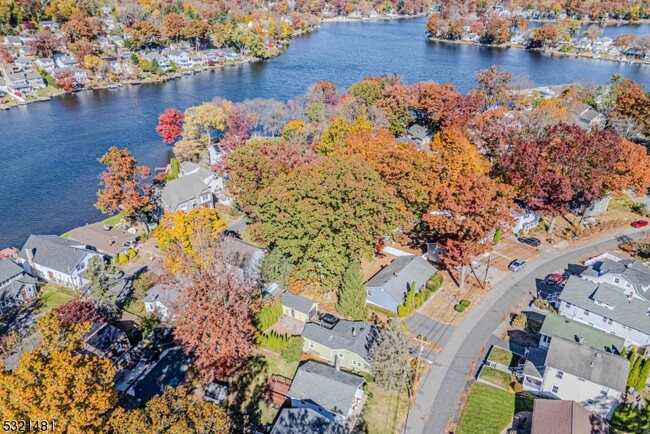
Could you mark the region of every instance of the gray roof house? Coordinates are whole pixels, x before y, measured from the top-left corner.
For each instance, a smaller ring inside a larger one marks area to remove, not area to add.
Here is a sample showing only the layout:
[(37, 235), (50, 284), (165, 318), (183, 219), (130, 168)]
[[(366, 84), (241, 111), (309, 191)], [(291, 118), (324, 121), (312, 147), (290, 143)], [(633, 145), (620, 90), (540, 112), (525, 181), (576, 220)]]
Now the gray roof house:
[(304, 343), (303, 352), (310, 353), (328, 363), (350, 370), (369, 372), (372, 361), (369, 352), (379, 333), (379, 329), (375, 326), (362, 321), (339, 320), (331, 329), (313, 322), (307, 323), (302, 333)]
[(285, 408), (280, 413), (274, 424), (270, 434), (305, 434), (309, 433), (330, 434), (342, 434), (348, 431), (343, 426), (336, 424), (317, 412), (309, 408)]
[(589, 412), (574, 401), (558, 400), (536, 399), (534, 403), (532, 422), (531, 434), (609, 434), (609, 427), (607, 422), (602, 416)]
[(216, 193), (224, 188), (224, 183), (222, 178), (212, 171), (196, 163), (187, 161), (181, 163), (179, 177), (184, 177), (192, 174), (196, 174), (200, 175), (203, 181), (210, 189), (214, 193)]
[(621, 258), (609, 253), (605, 253), (585, 262), (588, 267), (579, 275), (584, 279), (597, 283), (607, 283), (621, 288), (627, 293), (632, 293), (637, 297), (647, 301), (650, 299), (650, 294), (646, 293), (650, 287), (650, 269), (643, 263), (637, 260)]
[(19, 259), (25, 271), (33, 276), (62, 285), (79, 288), (88, 282), (84, 275), (89, 261), (92, 257), (101, 256), (94, 247), (55, 235), (30, 235), (20, 252)]
[(548, 350), (544, 357), (544, 352), (538, 350), (534, 354), (536, 360), (532, 361), (533, 367), (519, 365), (517, 372), (525, 389), (545, 397), (566, 400), (575, 401), (588, 410), (609, 419), (612, 415), (621, 398), (621, 394), (625, 392), (629, 366), (629, 362), (626, 358), (603, 351), (597, 350), (573, 341), (555, 337), (550, 343)]
[(312, 361), (308, 361), (297, 370), (288, 393), (293, 408), (309, 408), (315, 410), (328, 419), (342, 425), (347, 419), (360, 410), (363, 396), (363, 385), (365, 381), (362, 377), (341, 371), (329, 366)]
[(592, 107), (586, 104), (580, 104), (570, 110), (570, 114), (572, 115), (574, 124), (579, 126), (583, 129), (588, 130), (594, 127), (603, 126), (606, 120), (605, 116), (597, 111)]
[(172, 306), (178, 298), (179, 294), (171, 285), (163, 284), (157, 284), (148, 290), (143, 301), (146, 313), (150, 315), (158, 315), (162, 320), (169, 318)]
[(265, 250), (245, 241), (233, 236), (223, 236), (220, 245), (220, 251), (223, 255), (227, 263), (241, 270), (242, 276), (257, 281), (261, 278), (261, 263), (265, 253)]
[(582, 323), (624, 339), (626, 346), (631, 344), (641, 346), (650, 345), (650, 303), (633, 295), (633, 291), (606, 283), (597, 283), (574, 276), (570, 276), (564, 288), (558, 297), (558, 310), (560, 315)]
[(199, 173), (193, 173), (165, 183), (161, 195), (162, 206), (165, 211), (170, 212), (182, 211), (188, 212), (195, 208), (204, 207), (214, 208), (214, 195)]
[(306, 322), (317, 314), (318, 303), (310, 299), (300, 295), (296, 295), (288, 292), (284, 292), (281, 297), (281, 302), (283, 314), (301, 321)]
[(84, 336), (84, 342), (83, 353), (100, 358), (106, 358), (115, 364), (131, 347), (128, 337), (123, 331), (111, 325), (104, 323), (94, 323), (89, 331)]
[(4, 310), (21, 304), (31, 299), (37, 295), (37, 290), (36, 288), (37, 280), (26, 273), (22, 267), (10, 259), (0, 260), (0, 310)]
[(416, 290), (422, 288), (427, 282), (437, 271), (437, 269), (420, 256), (409, 255), (399, 257), (381, 270), (366, 283), (366, 302), (376, 305), (393, 312), (397, 312), (398, 306), (404, 303), (406, 294), (413, 282), (415, 282)]

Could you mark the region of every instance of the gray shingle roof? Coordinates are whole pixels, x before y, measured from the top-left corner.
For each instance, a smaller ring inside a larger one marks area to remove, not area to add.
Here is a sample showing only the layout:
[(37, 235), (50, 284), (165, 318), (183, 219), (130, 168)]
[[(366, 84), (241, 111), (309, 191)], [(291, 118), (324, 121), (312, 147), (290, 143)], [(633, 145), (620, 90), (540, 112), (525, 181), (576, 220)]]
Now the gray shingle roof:
[(298, 295), (296, 295), (286, 292), (282, 296), (282, 305), (295, 310), (303, 313), (308, 314), (317, 303), (311, 299)]
[(373, 325), (360, 321), (339, 320), (337, 324), (330, 330), (315, 323), (307, 323), (301, 335), (305, 338), (321, 344), (331, 349), (344, 349), (357, 354), (370, 364), (371, 360), (369, 353), (370, 349), (378, 335), (378, 328)]
[(65, 239), (59, 236), (53, 235), (30, 235), (19, 255), (21, 259), (28, 260), (26, 251), (31, 250), (34, 263), (69, 275), (87, 254), (98, 254), (86, 245), (76, 241)]
[(171, 308), (180, 295), (173, 286), (169, 285), (161, 284), (156, 284), (148, 290), (144, 299), (143, 298), (143, 302), (148, 303), (159, 302), (167, 308)]
[[(624, 289), (605, 283), (598, 284), (575, 276), (570, 276), (559, 297), (563, 301), (611, 319), (624, 325), (650, 335), (650, 318), (648, 314), (650, 304), (636, 297), (628, 298), (624, 293)], [(593, 300), (601, 302), (613, 307), (613, 309), (597, 304)]]
[(617, 391), (624, 391), (628, 375), (629, 361), (623, 357), (602, 351), (596, 350), (580, 344), (556, 337), (551, 340), (546, 359), (546, 366), (552, 367)]
[(297, 409), (291, 409), (287, 408), (282, 410), (271, 431), (271, 434), (310, 434), (314, 433), (325, 434), (343, 434), (344, 428), (332, 422), (314, 410), (305, 408)]
[(614, 275), (621, 275), (635, 285), (638, 291), (650, 286), (650, 269), (639, 261), (635, 260), (623, 259), (618, 262), (605, 257), (603, 260), (594, 264), (594, 268), (602, 273), (606, 273)]
[(176, 211), (179, 205), (196, 198), (209, 189), (203, 180), (200, 174), (196, 173), (192, 173), (166, 183), (162, 190), (161, 197), (164, 206), (167, 210)]
[(6, 259), (4, 260), (0, 260), (0, 284), (6, 281), (24, 273), (23, 268), (10, 259)]
[(356, 390), (365, 382), (363, 378), (355, 375), (340, 371), (332, 367), (312, 361), (308, 361), (298, 369), (288, 392), (289, 397), (299, 400), (311, 400), (323, 408), (346, 417), (354, 402)]
[(382, 288), (398, 301), (402, 301), (411, 282), (415, 281), (418, 289), (424, 286), (428, 280), (437, 272), (437, 269), (420, 256), (409, 255), (399, 257), (381, 270), (366, 283), (367, 288)]
[(525, 364), (524, 369), (524, 373), (529, 376), (532, 376), (538, 378), (543, 378), (546, 363), (547, 351), (539, 348), (531, 348), (528, 353)]

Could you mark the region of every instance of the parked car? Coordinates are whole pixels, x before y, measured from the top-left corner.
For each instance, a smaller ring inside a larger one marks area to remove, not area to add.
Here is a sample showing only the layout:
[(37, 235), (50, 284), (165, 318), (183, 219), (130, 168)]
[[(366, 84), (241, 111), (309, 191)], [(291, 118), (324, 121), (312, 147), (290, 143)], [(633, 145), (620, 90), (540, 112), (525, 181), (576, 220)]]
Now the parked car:
[(537, 238), (533, 237), (520, 237), (519, 236), (518, 241), (524, 244), (528, 245), (532, 247), (538, 247), (541, 245), (541, 241)]
[(644, 220), (638, 220), (631, 223), (631, 226), (635, 228), (640, 228), (645, 227), (648, 225), (648, 221)]
[(547, 284), (554, 285), (562, 283), (564, 279), (563, 275), (559, 273), (553, 273), (549, 275), (548, 275), (545, 280)]
[(516, 272), (524, 268), (526, 261), (522, 259), (514, 259), (509, 265), (509, 269), (514, 272)]

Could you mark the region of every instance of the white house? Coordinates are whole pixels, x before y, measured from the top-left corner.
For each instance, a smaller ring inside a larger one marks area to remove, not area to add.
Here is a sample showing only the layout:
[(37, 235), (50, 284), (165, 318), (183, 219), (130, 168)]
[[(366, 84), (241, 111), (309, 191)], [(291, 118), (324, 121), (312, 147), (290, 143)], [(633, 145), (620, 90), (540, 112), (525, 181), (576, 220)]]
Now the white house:
[(170, 59), (159, 54), (155, 53), (148, 53), (150, 54), (145, 54), (141, 57), (145, 60), (149, 60), (147, 61), (151, 62), (154, 60), (157, 62), (159, 67), (164, 71), (171, 69), (171, 64)]
[(610, 419), (626, 387), (629, 366), (629, 362), (626, 358), (596, 349), (554, 336), (550, 344), (547, 352), (534, 349), (529, 352), (526, 362), (518, 367), (517, 374), (522, 382), (524, 389), (548, 398), (575, 401), (587, 410)]
[(169, 50), (168, 55), (169, 60), (174, 63), (180, 68), (192, 68), (192, 62), (188, 53), (184, 51), (180, 50)]
[(361, 401), (363, 397), (363, 385), (365, 381), (362, 377), (341, 371), (326, 365), (309, 360), (298, 369), (287, 394), (293, 408), (305, 408), (314, 410), (326, 418), (338, 424), (343, 424), (354, 414), (360, 410)]
[(25, 271), (33, 276), (65, 286), (79, 288), (89, 282), (84, 273), (91, 258), (97, 256), (102, 257), (94, 247), (53, 235), (30, 235), (19, 255), (19, 259)]
[(44, 70), (51, 74), (53, 73), (56, 67), (54, 60), (51, 58), (38, 58), (35, 62), (35, 64)]
[(161, 197), (162, 206), (165, 211), (173, 213), (180, 210), (186, 212), (188, 212), (195, 208), (204, 207), (214, 208), (214, 195), (209, 186), (204, 182), (202, 174), (198, 173), (192, 173), (166, 183), (162, 190)]
[(179, 294), (172, 285), (157, 284), (148, 290), (146, 295), (143, 301), (147, 315), (155, 315), (164, 320), (169, 318), (172, 307), (179, 295)]
[(589, 267), (580, 274), (581, 278), (597, 283), (607, 283), (625, 290), (626, 294), (632, 293), (634, 296), (646, 301), (650, 301), (650, 294), (647, 293), (650, 286), (650, 268), (638, 260), (624, 259), (607, 252), (585, 262), (585, 266)]
[(57, 67), (60, 68), (65, 68), (76, 67), (79, 65), (78, 64), (75, 58), (71, 56), (65, 55), (61, 55), (56, 57), (55, 62)]

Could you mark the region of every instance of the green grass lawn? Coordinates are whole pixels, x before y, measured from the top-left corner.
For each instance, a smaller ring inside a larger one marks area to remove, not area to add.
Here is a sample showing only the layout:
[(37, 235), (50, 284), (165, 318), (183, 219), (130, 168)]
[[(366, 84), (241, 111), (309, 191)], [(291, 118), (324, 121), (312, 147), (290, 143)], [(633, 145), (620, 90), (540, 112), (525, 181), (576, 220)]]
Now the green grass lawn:
[(521, 357), (519, 355), (515, 354), (510, 351), (503, 349), (499, 347), (493, 346), (488, 359), (489, 361), (497, 363), (507, 367), (516, 367)]
[(118, 213), (118, 214), (111, 216), (106, 219), (102, 221), (102, 223), (107, 225), (113, 227), (119, 223), (122, 219), (123, 217), (121, 213)]
[(123, 308), (123, 310), (129, 313), (142, 318), (147, 315), (146, 312), (145, 307), (143, 302), (138, 300), (130, 300)]
[(459, 421), (456, 434), (492, 434), (499, 433), (507, 426), (518, 411), (532, 411), (533, 403), (533, 398), (524, 395), (512, 393), (478, 382), (473, 385)]
[(374, 434), (392, 434), (396, 433), (399, 427), (405, 422), (408, 408), (408, 395), (406, 391), (398, 392), (387, 392), (375, 384), (370, 384), (370, 392), (373, 397), (367, 400), (363, 416), (363, 422), (366, 428), (366, 432)]
[(37, 304), (38, 310), (44, 313), (54, 308), (61, 306), (74, 298), (74, 293), (71, 289), (50, 283), (40, 288), (40, 298)]
[(492, 368), (488, 366), (483, 366), (479, 378), (480, 378), (493, 384), (504, 389), (508, 390), (511, 382), (511, 374)]

